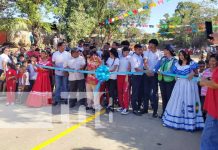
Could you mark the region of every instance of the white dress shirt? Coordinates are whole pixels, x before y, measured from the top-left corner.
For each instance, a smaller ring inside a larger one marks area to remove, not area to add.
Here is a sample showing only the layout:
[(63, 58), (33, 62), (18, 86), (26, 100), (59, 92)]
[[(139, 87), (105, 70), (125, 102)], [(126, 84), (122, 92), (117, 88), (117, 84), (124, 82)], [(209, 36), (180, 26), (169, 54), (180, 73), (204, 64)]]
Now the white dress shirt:
[[(63, 68), (64, 62), (68, 61), (71, 57), (71, 54), (69, 52), (65, 51), (62, 52), (62, 53), (59, 51), (55, 51), (57, 52), (53, 53), (52, 58), (52, 62), (56, 63), (55, 64), (55, 67)], [(55, 70), (55, 74), (61, 76), (65, 75), (63, 73), (63, 71), (61, 71)]]
[(134, 53), (131, 58), (130, 60), (131, 60), (130, 64), (131, 62), (131, 72), (136, 72), (135, 68), (137, 68), (143, 70), (143, 57), (140, 55), (136, 55), (138, 54)]
[(153, 53), (151, 50), (148, 50), (143, 52), (144, 58), (145, 60), (146, 58), (149, 70), (154, 70), (155, 67), (158, 62), (163, 56), (163, 55), (160, 50), (157, 50), (157, 51)]
[[(85, 60), (84, 57), (80, 56), (76, 58), (73, 57), (64, 63), (64, 68), (68, 68), (76, 70), (80, 70), (85, 64)], [(74, 72), (76, 73), (70, 72), (69, 71), (69, 76), (68, 80), (71, 81), (80, 80), (84, 79), (84, 74), (82, 73)]]

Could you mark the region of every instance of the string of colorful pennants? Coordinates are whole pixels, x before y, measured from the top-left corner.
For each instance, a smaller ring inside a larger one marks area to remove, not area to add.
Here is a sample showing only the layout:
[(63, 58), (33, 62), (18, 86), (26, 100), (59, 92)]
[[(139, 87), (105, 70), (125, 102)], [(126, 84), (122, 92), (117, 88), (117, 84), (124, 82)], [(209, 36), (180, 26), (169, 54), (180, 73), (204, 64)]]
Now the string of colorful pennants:
[[(178, 31), (175, 31), (171, 32), (163, 32), (153, 33), (157, 35), (163, 35), (174, 34), (178, 34), (182, 33)], [(186, 30), (185, 33), (197, 33), (190, 30)], [(203, 28), (202, 30), (198, 30), (197, 32), (205, 32), (205, 31)]]
[[(159, 25), (155, 25), (145, 24), (137, 23), (131, 22), (133, 23), (124, 23), (120, 26), (125, 27), (134, 27), (149, 28), (161, 28), (166, 29), (170, 28), (168, 29), (173, 29), (183, 27), (189, 27), (202, 29), (205, 28), (205, 24), (199, 24), (183, 25), (169, 25), (165, 24), (161, 25), (157, 24)], [(215, 21), (213, 27), (214, 28), (218, 28), (218, 21)]]
[[(141, 8), (137, 9), (134, 9), (127, 12), (121, 15), (117, 16), (116, 17), (107, 19), (103, 22), (99, 23), (100, 26), (108, 25), (116, 21), (121, 20), (122, 20), (127, 17), (130, 16), (136, 15), (143, 11), (148, 10), (152, 8), (157, 7), (157, 5), (159, 5), (164, 4), (164, 0), (158, 0), (158, 2), (157, 3), (153, 1), (150, 3), (148, 3)], [(165, 0), (168, 2), (171, 0)]]

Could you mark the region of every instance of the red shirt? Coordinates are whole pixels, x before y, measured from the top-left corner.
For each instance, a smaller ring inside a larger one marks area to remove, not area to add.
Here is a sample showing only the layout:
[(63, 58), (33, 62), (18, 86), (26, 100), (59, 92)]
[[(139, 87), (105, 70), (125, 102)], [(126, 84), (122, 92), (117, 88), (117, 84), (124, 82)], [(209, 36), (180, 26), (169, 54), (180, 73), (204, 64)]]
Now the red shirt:
[[(204, 108), (207, 112), (210, 115), (214, 118), (218, 119), (218, 89), (214, 89), (208, 88), (208, 89), (205, 101)], [(218, 66), (213, 72), (212, 76), (212, 80), (217, 84), (218, 84)]]
[(12, 69), (8, 69), (10, 70), (6, 71), (6, 81), (8, 82), (16, 80), (15, 81), (17, 80), (15, 78), (11, 79), (7, 79), (10, 77), (17, 77), (17, 75), (16, 70)]

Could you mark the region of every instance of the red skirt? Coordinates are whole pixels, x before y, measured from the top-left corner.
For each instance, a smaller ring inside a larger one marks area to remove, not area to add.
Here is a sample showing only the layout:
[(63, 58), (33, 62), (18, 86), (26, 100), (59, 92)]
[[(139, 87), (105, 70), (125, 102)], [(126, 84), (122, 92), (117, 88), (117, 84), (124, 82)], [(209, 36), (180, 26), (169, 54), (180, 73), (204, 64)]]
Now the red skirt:
[(37, 77), (37, 78), (31, 92), (30, 93), (27, 99), (26, 104), (27, 106), (32, 107), (37, 107), (48, 106), (52, 97), (52, 91), (50, 82), (49, 73), (48, 71), (39, 71)]

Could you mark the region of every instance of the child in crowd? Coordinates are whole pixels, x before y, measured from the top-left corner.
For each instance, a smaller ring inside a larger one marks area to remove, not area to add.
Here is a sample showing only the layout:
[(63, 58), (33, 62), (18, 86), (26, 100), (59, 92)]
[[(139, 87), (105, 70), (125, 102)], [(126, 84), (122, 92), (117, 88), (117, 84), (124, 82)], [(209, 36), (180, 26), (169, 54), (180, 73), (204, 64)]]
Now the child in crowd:
[(8, 69), (6, 72), (6, 81), (7, 97), (7, 102), (6, 104), (7, 106), (11, 104), (12, 105), (14, 105), (15, 98), (16, 86), (16, 78), (17, 74), (15, 68), (12, 64), (8, 63), (7, 65)]
[[(216, 59), (216, 55), (212, 54), (209, 59), (209, 68), (206, 69), (202, 74), (201, 78), (210, 79), (212, 77), (212, 73), (215, 68), (217, 67), (218, 63)], [(203, 86), (201, 89), (200, 100), (201, 100), (202, 108), (202, 109), (204, 120), (206, 119), (206, 112), (204, 111), (203, 110), (204, 103), (207, 92), (207, 90), (208, 88)]]
[(25, 66), (21, 66), (21, 70), (20, 70), (22, 75), (21, 82), (22, 88), (23, 86), (23, 91), (25, 92), (29, 92), (30, 90), (29, 91), (30, 87), (29, 76), (29, 72), (27, 71), (27, 67)]
[[(112, 74), (111, 76), (110, 74), (110, 78), (108, 82), (109, 84), (109, 93), (110, 97), (108, 106), (107, 107), (107, 112), (112, 111), (114, 111), (114, 103), (117, 97), (117, 76), (116, 74)], [(119, 63), (118, 53), (116, 49), (114, 48), (113, 47), (110, 51), (110, 56), (107, 61), (106, 63), (109, 68), (110, 72), (116, 72), (118, 71)]]
[(198, 74), (199, 72), (199, 76), (200, 78), (202, 74), (205, 69), (206, 65), (205, 61), (201, 60), (198, 62), (199, 68)]
[[(119, 104), (121, 107), (117, 109), (121, 114), (126, 115), (130, 112), (128, 112), (129, 107), (130, 91), (129, 80), (129, 76), (124, 74), (122, 75), (118, 75), (117, 78), (117, 82), (118, 96)], [(129, 58), (130, 59), (129, 55), (130, 49), (128, 47), (124, 47), (122, 50), (122, 56), (124, 56), (120, 58), (119, 68), (118, 72), (129, 72), (131, 68), (130, 62)]]
[[(201, 77), (205, 69), (206, 65), (205, 61), (201, 60), (198, 62), (199, 69), (198, 70), (198, 77)], [(202, 86), (198, 85), (199, 95), (201, 94), (201, 87)]]
[(36, 69), (37, 69), (35, 65), (37, 64), (37, 57), (36, 56), (32, 56), (30, 61), (28, 65), (29, 77), (30, 81), (29, 79), (30, 83), (30, 90), (31, 90), (34, 84), (37, 77), (37, 74)]
[(19, 80), (19, 85), (18, 89), (20, 93), (21, 91), (21, 94), (19, 98), (21, 101), (21, 103), (24, 103), (24, 100), (25, 102), (28, 95), (27, 91), (28, 93), (30, 90), (29, 74), (28, 70), (27, 72), (27, 67), (23, 66), (20, 67)]

